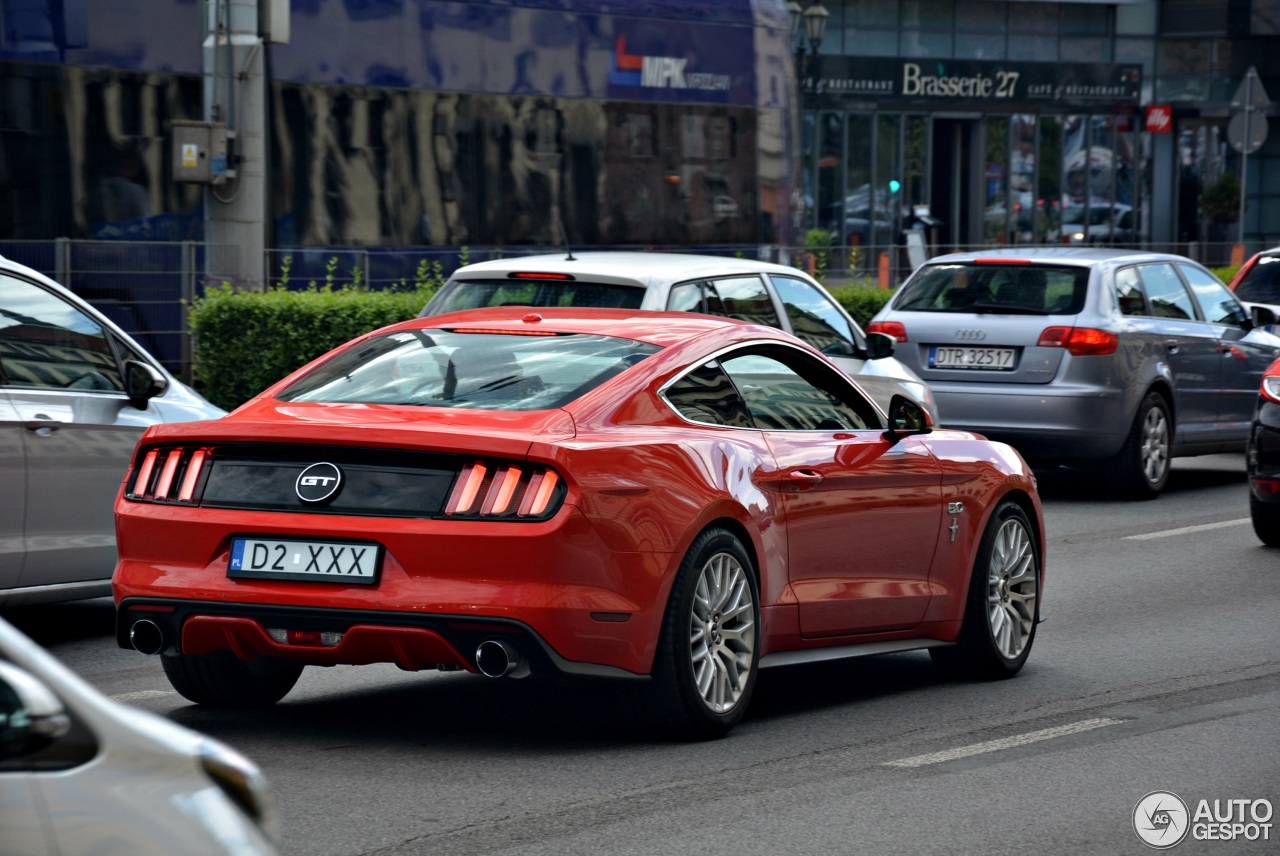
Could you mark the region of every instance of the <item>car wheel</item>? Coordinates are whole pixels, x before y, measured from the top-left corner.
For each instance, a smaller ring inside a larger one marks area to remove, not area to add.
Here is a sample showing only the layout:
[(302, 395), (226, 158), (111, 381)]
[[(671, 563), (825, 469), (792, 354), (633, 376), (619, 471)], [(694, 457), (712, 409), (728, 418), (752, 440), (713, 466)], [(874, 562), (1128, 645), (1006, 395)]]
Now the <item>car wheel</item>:
[(1114, 490), (1128, 498), (1146, 500), (1155, 498), (1166, 486), (1170, 471), (1173, 428), (1167, 404), (1159, 393), (1150, 391), (1140, 406), (1123, 448), (1109, 466), (1108, 471)]
[(226, 653), (198, 656), (180, 655), (162, 655), (161, 659), (165, 674), (176, 691), (192, 702), (213, 707), (248, 708), (269, 706), (283, 698), (295, 685), (303, 669), (303, 664), (282, 660), (260, 658), (251, 663), (246, 663)]
[(1039, 552), (1028, 517), (1021, 507), (1007, 499), (998, 506), (987, 525), (980, 543), (968, 593), (962, 627), (956, 646), (929, 650), (934, 662), (946, 672), (965, 678), (996, 679), (1012, 677), (1021, 669), (1030, 653), (1037, 626), (1039, 594)]
[(666, 609), (650, 683), (645, 714), (652, 724), (682, 736), (707, 739), (725, 736), (742, 718), (756, 681), (759, 628), (758, 585), (751, 561), (739, 539), (725, 529), (714, 528), (702, 533), (691, 546), (678, 571)]
[(1251, 494), (1250, 499), (1250, 505), (1253, 528), (1258, 538), (1266, 545), (1272, 547), (1280, 547), (1280, 504), (1263, 502)]

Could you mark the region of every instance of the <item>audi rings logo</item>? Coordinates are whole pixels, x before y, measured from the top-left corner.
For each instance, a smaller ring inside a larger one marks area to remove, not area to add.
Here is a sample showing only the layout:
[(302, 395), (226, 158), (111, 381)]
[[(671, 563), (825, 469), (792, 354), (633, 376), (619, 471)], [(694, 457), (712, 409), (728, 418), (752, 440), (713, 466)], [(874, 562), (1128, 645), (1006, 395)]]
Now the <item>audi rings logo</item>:
[(1144, 843), (1156, 849), (1166, 849), (1175, 846), (1185, 838), (1190, 827), (1190, 818), (1186, 803), (1174, 793), (1162, 791), (1154, 791), (1143, 797), (1135, 806), (1132, 819), (1135, 832)]
[(986, 332), (982, 330), (962, 330), (956, 330), (955, 337), (958, 341), (983, 341), (986, 337)]
[(300, 473), (295, 484), (295, 491), (301, 501), (310, 504), (319, 504), (332, 499), (340, 489), (343, 480), (341, 471), (333, 463), (321, 462), (309, 466)]

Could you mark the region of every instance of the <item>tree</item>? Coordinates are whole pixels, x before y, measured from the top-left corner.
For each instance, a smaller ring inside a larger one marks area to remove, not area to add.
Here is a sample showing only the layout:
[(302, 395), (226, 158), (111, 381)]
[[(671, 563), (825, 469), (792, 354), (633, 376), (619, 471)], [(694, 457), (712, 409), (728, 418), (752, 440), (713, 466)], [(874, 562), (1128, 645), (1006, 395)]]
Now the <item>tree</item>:
[(1202, 213), (1212, 224), (1232, 224), (1238, 220), (1241, 194), (1241, 187), (1238, 179), (1233, 173), (1224, 172), (1220, 177), (1204, 189), (1199, 198), (1199, 203)]

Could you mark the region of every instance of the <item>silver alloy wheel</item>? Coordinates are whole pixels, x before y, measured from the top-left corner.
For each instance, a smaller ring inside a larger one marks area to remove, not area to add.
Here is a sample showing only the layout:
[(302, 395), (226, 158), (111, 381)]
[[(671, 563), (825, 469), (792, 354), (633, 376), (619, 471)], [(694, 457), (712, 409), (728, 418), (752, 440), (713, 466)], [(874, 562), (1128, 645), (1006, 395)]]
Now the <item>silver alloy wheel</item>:
[(1009, 519), (1003, 523), (994, 541), (988, 572), (988, 619), (992, 638), (999, 653), (1008, 660), (1015, 660), (1022, 653), (1031, 635), (1036, 617), (1036, 601), (1038, 593), (1038, 573), (1030, 535), (1019, 519)]
[(756, 634), (753, 590), (746, 569), (731, 553), (715, 553), (704, 565), (696, 582), (690, 619), (690, 643), (695, 689), (708, 709), (716, 713), (725, 713), (733, 709), (742, 696), (753, 668)]
[(1154, 485), (1159, 483), (1169, 465), (1169, 426), (1163, 410), (1158, 407), (1151, 407), (1145, 415), (1141, 431), (1141, 463), (1144, 475), (1148, 483)]

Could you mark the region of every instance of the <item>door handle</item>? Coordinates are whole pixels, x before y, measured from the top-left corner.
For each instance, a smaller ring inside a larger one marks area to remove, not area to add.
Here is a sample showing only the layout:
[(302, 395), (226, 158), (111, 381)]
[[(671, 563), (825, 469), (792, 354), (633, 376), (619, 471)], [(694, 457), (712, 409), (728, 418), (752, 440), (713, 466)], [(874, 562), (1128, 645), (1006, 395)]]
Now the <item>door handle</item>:
[(1176, 354), (1181, 344), (1179, 340), (1173, 339), (1166, 339), (1163, 344), (1170, 354)]
[(803, 490), (815, 487), (823, 481), (823, 477), (820, 473), (813, 470), (794, 470), (787, 473), (787, 479), (794, 489)]
[(60, 421), (51, 419), (43, 414), (36, 414), (36, 418), (29, 420), (24, 423), (24, 427), (28, 430), (35, 432), (41, 436), (47, 436), (51, 433), (63, 427), (64, 423)]

